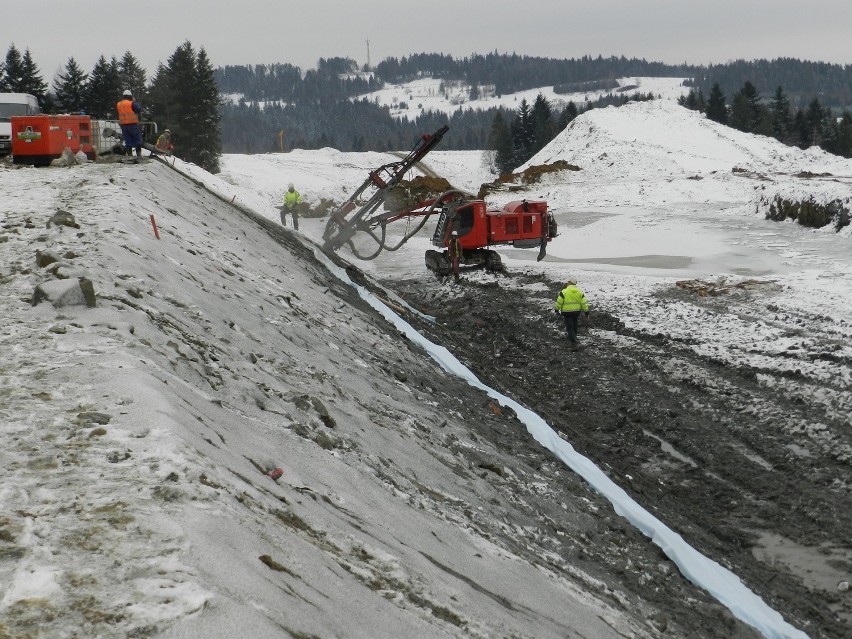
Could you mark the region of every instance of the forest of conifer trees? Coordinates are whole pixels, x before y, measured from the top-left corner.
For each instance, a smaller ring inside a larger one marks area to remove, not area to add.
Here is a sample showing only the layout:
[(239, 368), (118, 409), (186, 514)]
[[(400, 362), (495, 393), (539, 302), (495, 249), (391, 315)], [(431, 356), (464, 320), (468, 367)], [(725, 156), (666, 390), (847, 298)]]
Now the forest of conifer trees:
[[(506, 172), (528, 160), (583, 110), (625, 102), (628, 98), (613, 92), (591, 103), (571, 104), (557, 112), (540, 94), (533, 104), (522, 102), (517, 110), (491, 108), (482, 110), (460, 109), (449, 114), (422, 112), (414, 119), (395, 119), (388, 108), (355, 98), (389, 83), (402, 83), (424, 76), (465, 83), (472, 92), (485, 85), (496, 95), (551, 85), (557, 93), (615, 90), (618, 86), (617, 77), (686, 77), (690, 93), (680, 104), (707, 112), (715, 120), (751, 132), (772, 135), (784, 143), (805, 147), (814, 144), (848, 157), (848, 112), (852, 102), (852, 67), (787, 59), (731, 62), (725, 65), (701, 66), (671, 65), (621, 57), (558, 60), (492, 53), (460, 59), (441, 54), (422, 54), (384, 60), (367, 73), (349, 59), (320, 60), (319, 68), (310, 74), (309, 90), (294, 83), (296, 68), (238, 67), (217, 71), (224, 93), (242, 95), (243, 100), (222, 106), (225, 149), (246, 153), (278, 150), (275, 131), (290, 131), (289, 147), (312, 148), (327, 146), (354, 151), (407, 148), (423, 132), (448, 124), (453, 132), (441, 145), (447, 149), (487, 149), (493, 152), (495, 169)], [(729, 90), (730, 103), (726, 102), (724, 88), (736, 82), (756, 91), (745, 98), (745, 104), (760, 105), (761, 114), (747, 113), (741, 91)], [(249, 95), (262, 95), (276, 104), (262, 106)], [(763, 87), (772, 87), (772, 92), (782, 91), (782, 106)], [(721, 112), (714, 117), (712, 87), (716, 86), (717, 106)], [(263, 82), (269, 77), (286, 77), (288, 82)], [(632, 99), (648, 99), (654, 96), (639, 94)], [(770, 124), (766, 114), (774, 114), (775, 122)], [(751, 82), (751, 77), (760, 77), (759, 86)]]
[[(197, 51), (187, 41), (156, 69), (151, 80), (129, 50), (120, 58), (102, 56), (87, 74), (72, 57), (50, 87), (44, 81), (28, 49), (22, 53), (11, 44), (0, 67), (0, 90), (36, 94), (45, 112), (85, 112), (100, 118), (114, 118), (115, 103), (123, 88), (131, 88), (146, 110), (145, 116), (172, 130), (178, 155), (212, 170), (218, 170), (220, 153), (264, 153), (290, 149), (332, 147), (345, 151), (378, 151), (407, 149), (424, 132), (448, 124), (453, 132), (441, 146), (447, 149), (490, 150), (496, 170), (506, 172), (529, 159), (584, 110), (625, 102), (629, 98), (613, 92), (594, 102), (570, 103), (558, 111), (540, 94), (531, 105), (524, 99), (516, 110), (495, 107), (479, 110), (460, 108), (450, 114), (422, 110), (414, 119), (394, 117), (388, 108), (359, 97), (390, 83), (401, 83), (424, 76), (465, 84), (473, 93), (486, 86), (496, 96), (549, 86), (557, 93), (616, 90), (618, 77), (683, 77), (690, 91), (679, 101), (683, 106), (705, 112), (708, 118), (744, 131), (771, 136), (787, 144), (805, 147), (815, 145), (848, 158), (852, 152), (850, 110), (852, 106), (852, 66), (788, 59), (739, 61), (707, 66), (672, 65), (622, 57), (555, 59), (493, 53), (457, 59), (443, 54), (420, 54), (382, 60), (373, 69), (360, 68), (348, 58), (321, 58), (315, 69), (303, 70), (287, 63), (213, 68), (203, 48)], [(639, 94), (630, 99), (652, 99), (653, 95)]]
[(745, 132), (774, 137), (778, 141), (804, 149), (813, 146), (817, 146), (831, 153), (845, 157), (852, 157), (852, 115), (847, 108), (838, 112), (821, 104), (819, 99), (815, 97), (805, 106), (793, 107), (790, 99), (782, 86), (778, 86), (768, 100), (764, 98), (752, 82), (747, 80), (739, 90), (735, 92), (729, 101), (719, 83), (713, 83), (706, 99), (701, 88), (693, 88), (678, 101), (682, 106), (705, 113), (710, 119)]

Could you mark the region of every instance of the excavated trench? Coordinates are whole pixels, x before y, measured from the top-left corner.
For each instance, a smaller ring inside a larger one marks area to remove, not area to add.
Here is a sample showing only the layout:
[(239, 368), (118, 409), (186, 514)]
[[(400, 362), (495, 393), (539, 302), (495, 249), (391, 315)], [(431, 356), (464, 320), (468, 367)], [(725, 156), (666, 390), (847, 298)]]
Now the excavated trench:
[[(852, 593), (837, 586), (852, 573), (852, 489), (849, 485), (850, 460), (815, 446), (806, 438), (792, 440), (785, 424), (828, 423), (848, 448), (852, 440), (849, 422), (826, 413), (822, 404), (783, 392), (784, 385), (765, 382), (773, 373), (700, 355), (686, 342), (631, 329), (617, 318), (617, 309), (595, 309), (590, 326), (580, 327), (584, 350), (569, 352), (561, 323), (548, 310), (551, 300), (542, 290), (557, 291), (559, 286), (535, 272), (465, 280), (461, 285), (430, 277), (382, 281), (415, 308), (438, 319), (434, 324), (412, 315), (406, 318), (431, 340), (446, 347), (484, 382), (543, 416), (561, 436), (598, 465), (631, 496), (701, 552), (736, 573), (746, 585), (809, 637), (831, 639), (852, 637)], [(698, 637), (752, 636), (728, 612), (699, 593), (681, 594), (688, 585), (660, 551), (622, 519), (603, 508), (598, 522), (555, 550), (587, 572), (606, 565), (606, 578), (618, 580), (616, 586), (662, 611), (672, 623)], [(542, 520), (559, 530), (561, 512), (553, 500), (576, 499), (582, 482), (529, 437), (520, 425), (479, 419), (473, 410), (468, 425), (504, 455), (495, 463), (539, 473), (557, 496), (526, 494)], [(683, 296), (690, 293), (674, 289), (664, 295)], [(473, 392), (448, 386), (444, 393)]]

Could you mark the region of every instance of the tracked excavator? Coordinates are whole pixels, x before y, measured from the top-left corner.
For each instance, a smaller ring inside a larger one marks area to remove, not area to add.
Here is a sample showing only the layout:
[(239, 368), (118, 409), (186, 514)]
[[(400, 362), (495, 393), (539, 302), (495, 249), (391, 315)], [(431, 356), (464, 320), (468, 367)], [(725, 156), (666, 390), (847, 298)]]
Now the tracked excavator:
[[(323, 235), (325, 252), (333, 252), (346, 245), (358, 259), (373, 260), (384, 251), (396, 251), (421, 230), (433, 215), (439, 216), (430, 242), (439, 250), (427, 250), (425, 257), (426, 267), (438, 275), (448, 275), (452, 270), (447, 248), (452, 232), (456, 230), (464, 252), (460, 263), (467, 266), (482, 267), (490, 271), (502, 271), (503, 265), (499, 254), (490, 246), (509, 245), (518, 248), (539, 248), (538, 262), (545, 256), (547, 243), (557, 235), (557, 225), (545, 201), (520, 200), (511, 202), (498, 209), (489, 207), (484, 201), (457, 189), (450, 189), (437, 196), (394, 211), (379, 210), (385, 203), (392, 189), (399, 184), (405, 174), (419, 162), (438, 144), (450, 128), (445, 126), (432, 134), (425, 134), (408, 155), (399, 161), (383, 165), (369, 172), (367, 179), (347, 200), (331, 214)], [(405, 220), (409, 225), (401, 238), (390, 241), (386, 225)]]

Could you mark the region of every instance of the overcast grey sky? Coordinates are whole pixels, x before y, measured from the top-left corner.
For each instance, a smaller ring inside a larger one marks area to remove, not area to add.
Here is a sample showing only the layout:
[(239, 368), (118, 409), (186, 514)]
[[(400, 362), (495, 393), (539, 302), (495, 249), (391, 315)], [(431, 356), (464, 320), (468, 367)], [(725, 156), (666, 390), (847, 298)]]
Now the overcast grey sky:
[(721, 63), (731, 60), (788, 57), (852, 65), (852, 0), (589, 0), (575, 3), (564, 0), (428, 0), (416, 3), (397, 0), (147, 0), (136, 3), (100, 0), (1, 0), (0, 43), (3, 58), (11, 42), (21, 51), (28, 48), (48, 83), (72, 55), (87, 73), (100, 55), (121, 57), (129, 49), (150, 74), (186, 40), (205, 48), (214, 66), (287, 62), (305, 69), (315, 67), (319, 57), (351, 57), (361, 64), (371, 62), (423, 52), (437, 52), (459, 57), (492, 51), (558, 58), (621, 55), (671, 63)]

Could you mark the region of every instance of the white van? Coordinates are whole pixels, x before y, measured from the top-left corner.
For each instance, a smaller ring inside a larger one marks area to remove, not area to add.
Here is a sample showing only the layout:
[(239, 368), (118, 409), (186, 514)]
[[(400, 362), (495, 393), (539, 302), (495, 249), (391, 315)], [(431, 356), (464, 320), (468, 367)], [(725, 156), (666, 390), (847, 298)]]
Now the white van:
[(19, 116), (36, 115), (40, 113), (39, 105), (35, 96), (23, 93), (0, 93), (0, 156), (4, 156), (11, 153), (12, 140), (11, 139), (11, 116)]

